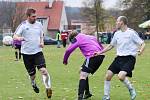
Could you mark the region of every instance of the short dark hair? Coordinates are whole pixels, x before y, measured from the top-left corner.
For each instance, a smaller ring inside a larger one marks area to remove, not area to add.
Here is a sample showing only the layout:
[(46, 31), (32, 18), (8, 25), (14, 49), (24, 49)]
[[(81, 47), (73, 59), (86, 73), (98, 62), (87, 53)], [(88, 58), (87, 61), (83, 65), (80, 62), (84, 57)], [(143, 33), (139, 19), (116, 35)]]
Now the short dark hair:
[(33, 8), (29, 8), (26, 10), (26, 14), (27, 18), (29, 16), (31, 16), (31, 14), (35, 14), (36, 12), (37, 11)]
[(118, 17), (121, 22), (122, 20), (124, 24), (127, 25), (128, 24), (128, 20), (126, 16), (120, 16)]
[(79, 33), (75, 30), (73, 30), (69, 35), (69, 41), (71, 42), (78, 34)]

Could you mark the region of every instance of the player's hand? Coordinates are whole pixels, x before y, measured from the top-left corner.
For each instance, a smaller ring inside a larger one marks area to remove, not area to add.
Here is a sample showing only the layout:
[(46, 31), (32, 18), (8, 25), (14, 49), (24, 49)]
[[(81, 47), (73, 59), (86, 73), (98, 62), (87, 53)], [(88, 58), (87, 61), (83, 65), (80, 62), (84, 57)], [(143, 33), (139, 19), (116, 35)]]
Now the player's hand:
[(63, 61), (63, 64), (65, 65), (69, 64), (67, 62)]
[(100, 54), (100, 52), (94, 52), (93, 58), (95, 56), (101, 55)]
[(40, 43), (40, 47), (43, 48), (44, 47), (44, 43)]
[(25, 40), (24, 37), (18, 37), (19, 42), (20, 41), (24, 41)]

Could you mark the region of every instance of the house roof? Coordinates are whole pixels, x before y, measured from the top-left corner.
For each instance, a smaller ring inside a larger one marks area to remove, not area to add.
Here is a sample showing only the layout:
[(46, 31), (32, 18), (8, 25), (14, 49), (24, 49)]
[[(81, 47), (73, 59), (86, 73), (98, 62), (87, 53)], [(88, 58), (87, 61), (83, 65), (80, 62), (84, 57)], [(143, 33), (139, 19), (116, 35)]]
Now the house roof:
[(18, 1), (17, 6), (24, 6), (26, 8), (32, 7), (32, 8), (36, 9), (37, 17), (40, 18), (48, 18), (48, 25), (47, 29), (50, 30), (55, 30), (59, 29), (60, 25), (61, 18), (62, 14), (63, 6), (64, 6), (64, 2), (62, 1), (54, 1), (52, 5), (53, 6), (49, 8), (49, 6), (48, 8), (49, 2), (19, 2)]

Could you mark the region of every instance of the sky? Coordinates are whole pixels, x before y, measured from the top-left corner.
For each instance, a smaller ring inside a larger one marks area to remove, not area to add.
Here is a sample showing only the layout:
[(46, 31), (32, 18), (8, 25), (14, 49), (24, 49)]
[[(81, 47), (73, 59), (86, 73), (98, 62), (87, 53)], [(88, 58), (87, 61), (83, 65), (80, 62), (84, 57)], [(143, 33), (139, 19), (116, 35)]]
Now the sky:
[[(62, 0), (65, 1), (66, 6), (72, 6), (72, 7), (82, 7), (83, 6), (83, 3), (82, 2), (87, 0)], [(104, 1), (104, 3), (103, 2), (105, 8), (107, 9), (107, 8), (111, 8), (115, 6), (115, 5), (118, 0), (103, 0)], [(19, 0), (0, 0), (0, 1), (19, 1)], [(42, 0), (42, 1), (48, 1), (48, 0)], [(21, 1), (21, 0), (20, 1)], [(31, 1), (31, 0), (30, 0)]]
[[(83, 6), (82, 2), (87, 0), (64, 0), (67, 6), (78, 7), (79, 7)], [(105, 2), (103, 3), (105, 8), (111, 8), (115, 6), (115, 3), (119, 0), (102, 0)]]

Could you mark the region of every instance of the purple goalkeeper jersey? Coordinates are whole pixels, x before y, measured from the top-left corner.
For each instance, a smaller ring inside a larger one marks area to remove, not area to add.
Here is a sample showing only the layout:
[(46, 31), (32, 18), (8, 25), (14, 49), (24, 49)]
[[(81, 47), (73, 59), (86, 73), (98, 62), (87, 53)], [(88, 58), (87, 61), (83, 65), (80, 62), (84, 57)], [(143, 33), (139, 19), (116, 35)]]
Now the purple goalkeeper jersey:
[(67, 63), (69, 57), (72, 52), (78, 47), (79, 47), (82, 53), (85, 57), (85, 58), (89, 58), (93, 56), (95, 52), (98, 52), (102, 50), (103, 49), (103, 45), (102, 47), (101, 43), (98, 42), (95, 36), (87, 35), (80, 33), (75, 37), (74, 41), (69, 45), (69, 46), (66, 51), (64, 55), (64, 59), (63, 62)]

